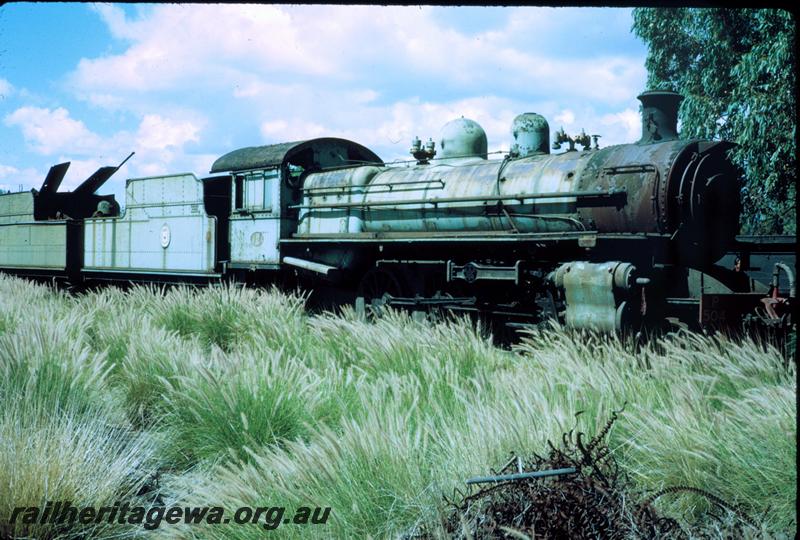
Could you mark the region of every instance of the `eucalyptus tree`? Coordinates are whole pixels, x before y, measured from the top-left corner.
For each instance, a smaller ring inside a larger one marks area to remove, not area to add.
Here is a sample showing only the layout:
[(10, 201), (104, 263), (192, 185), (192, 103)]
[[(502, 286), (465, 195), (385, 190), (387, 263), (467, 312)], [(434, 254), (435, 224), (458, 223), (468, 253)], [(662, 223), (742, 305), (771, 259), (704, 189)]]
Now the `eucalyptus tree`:
[(685, 95), (679, 115), (683, 137), (731, 140), (739, 144), (731, 153), (732, 160), (744, 171), (742, 232), (756, 234), (794, 234), (796, 230), (796, 186), (795, 19), (791, 12), (773, 9), (680, 8), (636, 8), (633, 13), (633, 32), (647, 44), (648, 87), (673, 90)]

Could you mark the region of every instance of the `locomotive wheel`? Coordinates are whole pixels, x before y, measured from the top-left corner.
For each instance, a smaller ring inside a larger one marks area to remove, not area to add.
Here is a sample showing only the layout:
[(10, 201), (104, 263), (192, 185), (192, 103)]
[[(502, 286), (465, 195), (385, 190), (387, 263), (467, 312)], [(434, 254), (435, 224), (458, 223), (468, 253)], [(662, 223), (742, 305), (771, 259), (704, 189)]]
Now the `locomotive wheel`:
[(366, 273), (361, 280), (358, 287), (356, 302), (356, 310), (359, 315), (366, 316), (366, 308), (370, 306), (374, 313), (380, 313), (381, 308), (384, 306), (387, 300), (387, 296), (398, 297), (402, 295), (402, 287), (400, 282), (394, 274), (384, 269), (378, 268), (373, 268)]
[(557, 292), (549, 288), (544, 288), (536, 293), (534, 301), (537, 307), (538, 322), (541, 323), (550, 320), (556, 320), (560, 322), (563, 322), (559, 316), (559, 310), (556, 302)]

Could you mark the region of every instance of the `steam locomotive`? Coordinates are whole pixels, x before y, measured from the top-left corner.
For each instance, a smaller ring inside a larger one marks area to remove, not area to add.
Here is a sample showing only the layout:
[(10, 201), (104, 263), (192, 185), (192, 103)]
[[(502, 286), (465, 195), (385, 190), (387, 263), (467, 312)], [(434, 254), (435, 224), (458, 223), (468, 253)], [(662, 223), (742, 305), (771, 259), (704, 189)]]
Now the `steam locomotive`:
[[(411, 162), (387, 164), (368, 148), (343, 138), (325, 138), (238, 149), (216, 159), (207, 178), (188, 173), (127, 180), (125, 212), (112, 195), (94, 194), (119, 167), (103, 167), (72, 192), (57, 191), (70, 163), (53, 166), (39, 191), (0, 195), (0, 270), (85, 283), (101, 280), (128, 281), (211, 282), (226, 278), (259, 283), (289, 281), (354, 302), (359, 311), (377, 310), (388, 304), (418, 311), (445, 310), (492, 314), (514, 324), (530, 324), (556, 317), (570, 327), (613, 331), (645, 324), (735, 325), (752, 314), (786, 322), (794, 294), (793, 241), (785, 239), (772, 247), (792, 264), (777, 263), (773, 284), (764, 284), (752, 276), (750, 258), (766, 251), (761, 243), (738, 239), (740, 173), (727, 157), (732, 142), (678, 139), (677, 112), (682, 97), (672, 92), (648, 91), (638, 96), (642, 104), (642, 137), (638, 142), (599, 149), (596, 136), (555, 134), (553, 149), (568, 145), (564, 152), (551, 154), (550, 129), (545, 118), (532, 112), (518, 115), (512, 124), (513, 146), (501, 159), (489, 159), (486, 134), (476, 122), (462, 117), (445, 125), (437, 142), (413, 140)], [(735, 269), (715, 263), (732, 251), (741, 261)], [(780, 289), (780, 273), (788, 275), (789, 292)]]

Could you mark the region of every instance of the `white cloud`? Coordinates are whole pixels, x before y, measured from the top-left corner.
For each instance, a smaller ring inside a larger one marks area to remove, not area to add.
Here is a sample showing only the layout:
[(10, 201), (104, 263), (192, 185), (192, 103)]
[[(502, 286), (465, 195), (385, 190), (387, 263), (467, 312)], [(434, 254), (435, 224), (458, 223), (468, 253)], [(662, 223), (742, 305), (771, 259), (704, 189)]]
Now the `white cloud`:
[(98, 11), (114, 35), (130, 40), (133, 44), (122, 54), (81, 60), (72, 80), (82, 90), (118, 89), (144, 91), (173, 88), (192, 79), (199, 84), (225, 80), (225, 74), (231, 72), (230, 63), (238, 64), (245, 71), (252, 69), (264, 71), (284, 70), (296, 73), (329, 74), (334, 67), (305, 45), (308, 39), (302, 21), (297, 21), (280, 6), (204, 4), (199, 5), (166, 4), (153, 6), (141, 19), (128, 20), (120, 8), (105, 5)]
[(12, 84), (4, 78), (0, 78), (0, 98), (8, 97), (14, 92), (14, 88)]
[[(65, 177), (63, 182), (59, 188), (59, 191), (69, 191), (74, 189), (101, 167), (110, 165), (109, 162), (95, 158), (81, 159), (77, 159), (74, 154), (62, 154), (57, 161), (60, 163), (66, 162), (70, 162), (70, 166)], [(107, 192), (107, 186), (100, 189), (101, 192)], [(121, 178), (121, 175), (116, 178)]]
[(251, 82), (241, 85), (235, 85), (233, 92), (233, 96), (237, 98), (249, 98), (261, 95), (267, 90), (267, 86), (262, 83), (256, 82)]
[[(80, 120), (72, 118), (69, 111), (63, 108), (51, 109), (32, 107), (22, 107), (6, 116), (4, 121), (7, 126), (20, 128), (28, 146), (38, 153), (51, 157), (47, 167), (54, 163), (68, 161), (72, 163), (61, 189), (72, 189), (100, 167), (119, 163), (132, 149), (137, 155), (119, 171), (108, 184), (118, 196), (123, 192), (122, 186), (125, 175), (140, 176), (178, 172), (175, 167), (183, 169), (194, 160), (194, 156), (186, 151), (186, 145), (199, 141), (205, 121), (202, 117), (185, 118), (180, 115), (173, 117), (157, 114), (144, 115), (138, 123), (138, 128), (133, 132), (120, 130), (110, 136), (102, 136), (92, 131)], [(24, 177), (15, 174), (17, 168), (10, 165), (1, 165), (0, 178), (9, 177), (13, 183), (18, 181), (32, 187), (38, 187), (46, 173), (46, 168), (41, 171), (27, 170)]]
[(497, 148), (499, 142), (510, 138), (510, 127), (515, 114), (511, 100), (492, 96), (484, 96), (479, 98), (469, 98), (446, 103), (419, 102), (415, 100), (394, 104), (383, 121), (374, 128), (378, 142), (390, 143), (397, 147), (403, 148), (403, 153), (407, 153), (412, 137), (417, 136), (424, 140), (431, 138), (438, 144), (442, 127), (450, 121), (462, 117), (471, 119), (479, 123), (487, 133), (490, 148)]
[[(563, 99), (578, 98), (601, 102), (620, 102), (641, 89), (645, 75), (642, 58), (607, 54), (580, 56), (542, 54), (531, 43), (532, 30), (541, 32), (541, 40), (552, 36), (541, 31), (542, 19), (561, 22), (573, 16), (574, 11), (515, 8), (506, 27), (483, 33), (460, 32), (437, 21), (431, 8), (392, 6), (341, 6), (197, 5), (165, 4), (142, 10), (141, 17), (128, 19), (120, 8), (104, 5), (96, 8), (114, 35), (132, 42), (124, 53), (81, 59), (72, 81), (85, 98), (101, 103), (97, 96), (114, 90), (125, 92), (151, 92), (162, 90), (202, 91), (202, 87), (217, 89), (233, 83), (232, 94), (240, 98), (262, 94), (267, 88), (253, 78), (285, 84), (289, 80), (307, 77), (324, 84), (373, 80), (378, 87), (383, 74), (414, 80), (421, 78), (452, 89), (464, 86), (463, 94), (489, 85), (513, 92), (560, 95)], [(377, 94), (362, 94), (362, 104), (373, 100)]]
[(578, 109), (563, 109), (554, 101), (523, 102), (498, 96), (485, 96), (440, 102), (424, 101), (414, 98), (378, 106), (373, 104), (360, 105), (354, 102), (342, 102), (340, 93), (320, 91), (316, 95), (318, 112), (313, 121), (302, 118), (306, 103), (301, 93), (295, 101), (279, 92), (272, 97), (263, 96), (274, 112), (258, 126), (264, 140), (254, 144), (264, 144), (305, 139), (317, 136), (338, 136), (357, 141), (369, 147), (386, 160), (407, 159), (411, 139), (416, 136), (423, 140), (431, 138), (438, 143), (441, 129), (445, 123), (462, 116), (477, 121), (486, 130), (490, 151), (507, 151), (512, 143), (511, 124), (516, 115), (524, 111), (541, 113), (550, 123), (551, 133), (563, 124), (569, 135), (576, 135), (583, 128), (588, 133), (602, 135), (600, 142), (604, 146), (633, 142), (639, 138), (639, 113), (630, 106), (614, 113), (599, 112), (593, 107), (582, 106)]
[(350, 92), (348, 97), (356, 103), (361, 104), (367, 104), (376, 100), (380, 95), (376, 90), (369, 89)]
[(99, 92), (93, 92), (83, 97), (91, 104), (98, 107), (111, 110), (123, 108), (126, 104), (126, 100), (122, 96)]
[(600, 119), (600, 123), (604, 126), (609, 127), (620, 134), (621, 140), (613, 144), (619, 144), (623, 142), (636, 142), (641, 136), (641, 116), (637, 109), (629, 108), (620, 112), (603, 115)]
[(146, 149), (163, 149), (178, 148), (190, 142), (199, 140), (200, 126), (196, 125), (190, 121), (177, 121), (164, 118), (156, 114), (149, 114), (144, 117), (140, 124), (136, 139), (137, 146)]
[(133, 36), (129, 30), (130, 26), (126, 21), (124, 11), (120, 8), (111, 4), (105, 3), (96, 3), (90, 5), (91, 9), (95, 10), (101, 17), (114, 37), (122, 39), (131, 39)]
[(100, 137), (88, 130), (83, 122), (71, 118), (69, 112), (61, 107), (54, 110), (43, 108), (26, 106), (20, 108), (6, 116), (4, 121), (7, 126), (17, 126), (21, 129), (26, 142), (37, 152), (47, 155), (69, 148), (79, 152), (92, 148), (100, 147), (103, 143)]
[[(462, 115), (480, 123), (487, 132), (490, 150), (508, 149), (511, 142), (510, 126), (514, 117), (524, 111), (539, 112), (551, 122), (551, 131), (563, 124), (571, 135), (585, 127), (587, 133), (601, 133), (604, 145), (638, 140), (639, 124), (634, 97), (644, 86), (643, 53), (604, 48), (602, 43), (589, 44), (586, 55), (575, 52), (582, 46), (586, 24), (574, 26), (575, 21), (591, 22), (597, 15), (577, 10), (510, 8), (487, 30), (466, 30), (430, 7), (377, 6), (166, 4), (137, 8), (134, 16), (111, 4), (98, 4), (93, 7), (116, 39), (112, 52), (82, 59), (69, 77), (68, 88), (92, 106), (86, 116), (70, 115), (66, 108), (21, 107), (4, 118), (7, 126), (19, 127), (28, 146), (49, 157), (58, 154), (87, 163), (85, 169), (116, 162), (134, 149), (137, 153), (125, 174), (140, 176), (185, 171), (206, 172), (215, 158), (235, 148), (322, 136), (337, 136), (359, 141), (386, 159), (407, 158), (412, 136), (437, 140), (443, 124)], [(97, 113), (106, 115), (103, 123), (90, 120)]]
[(112, 137), (103, 137), (89, 130), (82, 121), (71, 118), (69, 111), (61, 107), (54, 110), (35, 107), (22, 107), (5, 117), (4, 121), (7, 126), (19, 126), (27, 143), (40, 153), (50, 155), (59, 152), (67, 152), (84, 154), (132, 145), (145, 151), (157, 150), (162, 151), (178, 149), (190, 142), (198, 141), (203, 122), (166, 118), (154, 113), (145, 115), (140, 122), (137, 133), (132, 135), (124, 131), (119, 131)]
[(0, 189), (13, 192), (30, 190), (32, 188), (39, 188), (44, 180), (46, 171), (40, 171), (32, 167), (28, 167), (21, 169), (15, 166), (0, 164)]
[(464, 116), (479, 122), (487, 132), (491, 145), (510, 138), (510, 126), (515, 113), (513, 104), (510, 100), (489, 96), (439, 103), (421, 101), (417, 98), (378, 106), (370, 103), (362, 104), (357, 103), (358, 96), (352, 96), (349, 102), (339, 93), (321, 91), (316, 94), (318, 114), (311, 121), (303, 118), (305, 103), (302, 95), (295, 99), (266, 98), (275, 112), (260, 124), (260, 132), (264, 140), (262, 144), (311, 138), (318, 136), (337, 136), (357, 141), (368, 146), (386, 159), (406, 155), (412, 138), (417, 135), (426, 141), (429, 137), (438, 140), (442, 126), (448, 121)]
[(147, 162), (137, 166), (136, 170), (137, 172), (136, 177), (145, 177), (161, 175), (178, 172), (174, 170), (169, 170), (167, 165), (159, 161)]
[(554, 120), (559, 123), (566, 125), (572, 125), (575, 121), (575, 116), (573, 112), (568, 109), (564, 109), (561, 113), (554, 117)]
[(194, 155), (188, 156), (189, 167), (187, 171), (193, 172), (201, 176), (205, 175), (211, 168), (214, 161), (221, 156), (218, 154), (196, 154)]
[(136, 134), (131, 143), (136, 152), (136, 164), (134, 169), (138, 175), (144, 176), (181, 172), (173, 167), (185, 168), (187, 159), (184, 150), (185, 145), (199, 140), (202, 125), (194, 121), (166, 118), (156, 114), (148, 114), (142, 119)]
[(5, 179), (12, 175), (19, 173), (19, 171), (16, 167), (4, 165), (0, 164), (0, 179)]
[(324, 136), (331, 136), (331, 130), (317, 123), (296, 118), (287, 121), (283, 120), (267, 121), (262, 123), (260, 127), (261, 135), (268, 141), (277, 142), (301, 140)]

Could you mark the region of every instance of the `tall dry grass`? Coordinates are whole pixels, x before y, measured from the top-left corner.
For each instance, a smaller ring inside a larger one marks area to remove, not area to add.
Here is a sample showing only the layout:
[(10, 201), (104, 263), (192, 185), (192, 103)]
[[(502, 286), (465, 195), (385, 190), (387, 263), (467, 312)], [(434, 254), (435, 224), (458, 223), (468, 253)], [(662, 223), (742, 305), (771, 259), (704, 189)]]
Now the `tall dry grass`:
[[(6, 376), (0, 399), (20, 399), (28, 408), (4, 419), (17, 441), (28, 432), (44, 461), (52, 450), (44, 442), (68, 422), (89, 421), (85, 411), (97, 411), (110, 431), (96, 430), (96, 436), (126, 444), (140, 458), (131, 476), (143, 479), (157, 459), (163, 474), (162, 494), (169, 502), (233, 508), (246, 505), (331, 506), (331, 518), (326, 526), (282, 526), (271, 533), (288, 537), (395, 537), (438, 522), (445, 510), (442, 496), (464, 486), (464, 479), (503, 464), (511, 453), (545, 452), (547, 442), (574, 428), (592, 435), (626, 402), (626, 409), (608, 436), (616, 458), (643, 492), (677, 484), (698, 485), (746, 508), (769, 533), (795, 531), (795, 365), (785, 366), (777, 351), (752, 343), (690, 335), (671, 336), (641, 347), (615, 337), (574, 333), (555, 329), (530, 334), (513, 351), (497, 349), (483, 330), (460, 318), (427, 325), (395, 311), (367, 324), (351, 312), (308, 316), (302, 296), (225, 284), (207, 289), (135, 287), (127, 291), (110, 289), (75, 297), (0, 276), (0, 352)], [(162, 526), (159, 536), (246, 539), (265, 534), (260, 526)], [(660, 499), (659, 509), (687, 520), (703, 516), (704, 501), (690, 495)], [(92, 484), (94, 476), (114, 479), (115, 473), (77, 473), (80, 454), (53, 457), (53, 465), (77, 484)], [(0, 492), (0, 508), (20, 498), (17, 488)], [(66, 416), (49, 417), (40, 411), (63, 403)]]
[(0, 537), (73, 538), (77, 536), (130, 535), (140, 531), (126, 526), (99, 524), (77, 524), (66, 530), (51, 524), (8, 524), (14, 508), (37, 506), (43, 508), (47, 501), (70, 501), (73, 506), (109, 506), (121, 499), (135, 500), (139, 490), (158, 466), (158, 441), (152, 434), (133, 430), (127, 423), (120, 390), (112, 384), (105, 351), (94, 350), (88, 345), (84, 330), (92, 316), (76, 308), (72, 300), (57, 291), (0, 276), (0, 302), (4, 323), (0, 331)]

